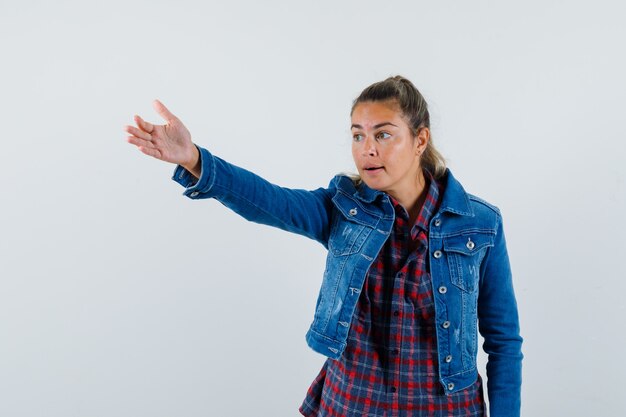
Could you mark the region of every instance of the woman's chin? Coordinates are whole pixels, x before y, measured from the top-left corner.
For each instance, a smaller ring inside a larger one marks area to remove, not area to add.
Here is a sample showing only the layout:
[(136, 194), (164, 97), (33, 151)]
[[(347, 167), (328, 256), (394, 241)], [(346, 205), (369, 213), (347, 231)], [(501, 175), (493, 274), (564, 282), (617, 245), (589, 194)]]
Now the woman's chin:
[(384, 191), (384, 188), (382, 182), (378, 180), (370, 178), (361, 176), (361, 178), (366, 185), (370, 188), (374, 190), (380, 191)]

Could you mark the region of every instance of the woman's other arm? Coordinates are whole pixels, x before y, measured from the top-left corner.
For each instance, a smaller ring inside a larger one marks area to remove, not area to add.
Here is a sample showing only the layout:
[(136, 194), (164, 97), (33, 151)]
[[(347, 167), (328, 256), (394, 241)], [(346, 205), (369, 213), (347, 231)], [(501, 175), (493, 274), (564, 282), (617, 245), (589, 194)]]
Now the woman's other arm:
[(487, 371), (487, 385), (490, 407), (490, 415), (502, 417), (519, 417), (521, 404), (521, 373), (523, 357), (521, 347), (523, 339), (520, 335), (519, 320), (516, 299), (514, 293), (511, 271), (501, 215), (497, 214), (497, 229), (493, 247), (489, 248), (481, 266), (481, 281), (479, 290), (478, 307), (479, 329), (484, 339), (483, 349), (488, 354)]

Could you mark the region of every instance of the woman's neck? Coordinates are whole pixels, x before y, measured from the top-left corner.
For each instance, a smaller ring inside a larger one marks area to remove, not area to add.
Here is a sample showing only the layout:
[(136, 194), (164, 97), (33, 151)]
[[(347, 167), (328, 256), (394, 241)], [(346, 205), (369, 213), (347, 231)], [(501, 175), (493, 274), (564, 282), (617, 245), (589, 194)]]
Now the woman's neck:
[(426, 197), (427, 189), (426, 179), (421, 168), (419, 169), (417, 178), (415, 183), (401, 192), (389, 192), (406, 210), (409, 215), (410, 224), (412, 225), (415, 221), (422, 207)]

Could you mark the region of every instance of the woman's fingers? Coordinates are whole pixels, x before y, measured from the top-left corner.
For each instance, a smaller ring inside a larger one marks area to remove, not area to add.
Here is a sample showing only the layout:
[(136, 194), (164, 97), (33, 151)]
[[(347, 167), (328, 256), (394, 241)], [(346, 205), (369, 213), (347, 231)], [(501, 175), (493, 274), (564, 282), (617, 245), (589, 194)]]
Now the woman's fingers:
[(147, 155), (154, 157), (158, 159), (161, 159), (161, 155), (162, 155), (160, 151), (156, 149), (152, 148), (148, 148), (143, 146), (140, 146), (138, 147), (141, 152)]
[(152, 139), (152, 135), (151, 134), (139, 129), (132, 126), (127, 125), (125, 128), (126, 132), (127, 132), (135, 136), (148, 141)]
[(136, 123), (139, 127), (141, 129), (148, 133), (152, 133), (154, 129), (154, 125), (142, 119), (139, 115), (134, 115), (134, 119)]
[(159, 113), (159, 115), (169, 123), (175, 121), (177, 118), (167, 109), (163, 103), (162, 103), (157, 99), (156, 98), (153, 102), (153, 106), (155, 110)]
[(191, 142), (188, 131), (176, 116), (175, 116), (158, 100), (153, 100), (153, 106), (160, 116), (166, 120), (168, 124), (162, 125), (154, 125), (144, 120), (138, 115), (134, 115), (134, 120), (138, 127), (128, 125), (123, 129), (131, 135), (127, 137), (127, 142), (136, 146), (142, 153), (164, 161), (175, 163), (180, 159), (180, 155), (186, 154), (186, 148), (187, 142)]
[(156, 148), (156, 147), (152, 142), (142, 139), (138, 138), (135, 136), (128, 136), (127, 138), (127, 142), (135, 145), (139, 147), (152, 148)]

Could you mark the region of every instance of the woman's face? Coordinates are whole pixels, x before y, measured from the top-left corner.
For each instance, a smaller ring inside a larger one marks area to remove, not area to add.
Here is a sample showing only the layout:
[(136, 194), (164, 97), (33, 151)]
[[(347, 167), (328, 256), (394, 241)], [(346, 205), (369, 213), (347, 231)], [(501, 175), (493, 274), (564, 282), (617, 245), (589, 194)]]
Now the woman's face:
[(414, 137), (395, 101), (365, 102), (357, 104), (353, 111), (351, 119), (352, 147), (352, 154), (358, 171), (362, 179), (370, 188), (386, 192), (395, 197), (417, 189), (418, 176), (420, 172), (420, 164), (419, 151), (425, 146), (422, 136)]

